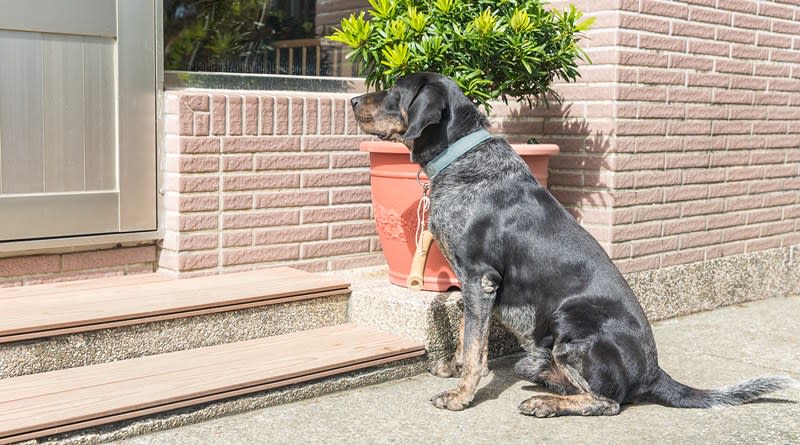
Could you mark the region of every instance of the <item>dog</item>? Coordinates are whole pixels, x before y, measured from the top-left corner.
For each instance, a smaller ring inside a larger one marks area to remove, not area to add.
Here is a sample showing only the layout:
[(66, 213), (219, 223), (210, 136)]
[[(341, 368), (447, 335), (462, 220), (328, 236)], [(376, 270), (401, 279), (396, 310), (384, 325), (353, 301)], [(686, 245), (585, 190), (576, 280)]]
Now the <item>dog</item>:
[(486, 130), (489, 121), (449, 78), (438, 74), (422, 72), (400, 78), (392, 88), (354, 97), (351, 101), (356, 121), (365, 133), (407, 144), (413, 160), (431, 176), (429, 228), (462, 285), (464, 316), (460, 344), (453, 359), (435, 364), (431, 372), (442, 377), (461, 377), (456, 388), (434, 396), (431, 401), (436, 407), (457, 411), (471, 404), (481, 377), (487, 373), (486, 356), (490, 320), (493, 315), (518, 338), (526, 354), (515, 366), (515, 373), (553, 393), (534, 396), (518, 405), (521, 413), (538, 417), (570, 415), (617, 415), (621, 405), (641, 401), (673, 407), (700, 408), (742, 404), (766, 393), (798, 385), (789, 377), (761, 377), (717, 390), (696, 389), (677, 382), (659, 367), (656, 348), (650, 325), (634, 293), (602, 247), (533, 176), (528, 167), (503, 138), (486, 136), (460, 155), (451, 155), (445, 168), (427, 172), (461, 142)]

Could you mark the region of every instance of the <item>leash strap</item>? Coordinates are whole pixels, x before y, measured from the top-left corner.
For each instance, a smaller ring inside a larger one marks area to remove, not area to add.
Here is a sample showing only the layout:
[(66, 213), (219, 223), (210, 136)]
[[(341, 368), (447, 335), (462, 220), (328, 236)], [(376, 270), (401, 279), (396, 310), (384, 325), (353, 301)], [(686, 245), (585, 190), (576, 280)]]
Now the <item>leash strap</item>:
[(430, 199), (428, 195), (430, 188), (430, 183), (423, 183), (420, 178), (421, 169), (417, 174), (417, 182), (422, 188), (422, 196), (418, 204), (417, 213), (417, 224), (415, 236), (417, 250), (419, 250), (422, 244), (423, 233), (426, 231), (426, 214), (430, 207)]
[(492, 137), (490, 133), (484, 129), (480, 129), (458, 140), (449, 146), (425, 166), (424, 170), (427, 176), (432, 179), (454, 161), (482, 142)]

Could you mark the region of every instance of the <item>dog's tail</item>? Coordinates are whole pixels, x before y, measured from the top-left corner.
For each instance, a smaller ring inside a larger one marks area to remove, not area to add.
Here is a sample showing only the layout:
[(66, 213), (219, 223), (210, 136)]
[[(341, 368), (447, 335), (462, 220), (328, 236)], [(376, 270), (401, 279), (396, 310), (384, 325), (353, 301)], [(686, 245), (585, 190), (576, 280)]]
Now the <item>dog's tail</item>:
[(659, 368), (659, 374), (648, 390), (642, 395), (640, 399), (671, 407), (684, 408), (707, 408), (739, 405), (748, 402), (765, 394), (792, 387), (800, 388), (800, 382), (788, 377), (780, 376), (760, 377), (717, 389), (706, 390), (693, 388), (676, 381), (665, 372)]

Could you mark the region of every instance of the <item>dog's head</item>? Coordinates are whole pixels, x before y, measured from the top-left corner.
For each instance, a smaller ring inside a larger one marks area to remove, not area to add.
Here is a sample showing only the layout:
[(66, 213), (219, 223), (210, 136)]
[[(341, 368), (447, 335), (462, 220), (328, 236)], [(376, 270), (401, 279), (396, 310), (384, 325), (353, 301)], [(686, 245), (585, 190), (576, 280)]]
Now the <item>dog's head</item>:
[(419, 148), (416, 140), (422, 140), (424, 146), (431, 148), (445, 146), (472, 131), (485, 125), (485, 119), (450, 78), (434, 73), (421, 72), (401, 77), (393, 88), (356, 97), (351, 100), (356, 120), (363, 131), (383, 139), (400, 141), (413, 148), (415, 155)]

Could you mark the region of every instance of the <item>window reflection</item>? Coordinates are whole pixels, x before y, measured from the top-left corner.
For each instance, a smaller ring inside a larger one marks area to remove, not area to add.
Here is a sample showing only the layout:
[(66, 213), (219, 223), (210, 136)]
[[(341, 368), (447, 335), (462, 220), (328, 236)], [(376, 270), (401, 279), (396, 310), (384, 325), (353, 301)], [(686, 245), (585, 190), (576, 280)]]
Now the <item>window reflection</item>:
[(165, 66), (167, 70), (315, 76), (351, 77), (355, 73), (345, 57), (348, 51), (343, 45), (322, 38), (333, 32), (333, 26), (338, 26), (340, 19), (361, 8), (353, 8), (353, 2), (329, 0), (164, 0), (164, 24)]

